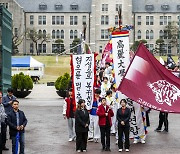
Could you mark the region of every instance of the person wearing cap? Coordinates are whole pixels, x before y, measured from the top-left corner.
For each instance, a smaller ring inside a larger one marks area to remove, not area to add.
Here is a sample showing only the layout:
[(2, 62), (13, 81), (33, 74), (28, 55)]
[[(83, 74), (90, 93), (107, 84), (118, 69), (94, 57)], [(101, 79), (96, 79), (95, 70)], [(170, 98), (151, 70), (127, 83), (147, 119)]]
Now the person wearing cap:
[[(16, 98), (13, 94), (13, 90), (12, 88), (8, 88), (7, 90), (7, 94), (5, 97), (4, 95), (2, 99), (2, 103), (4, 106), (5, 112), (8, 116), (8, 113), (12, 111), (13, 110), (12, 105), (12, 101), (15, 100), (16, 100)], [(0, 129), (3, 131), (2, 136), (3, 143), (2, 147), (3, 145), (3, 150), (9, 150), (6, 146), (6, 141), (7, 137), (6, 133), (7, 135), (7, 125), (6, 120), (7, 120), (6, 118), (5, 123), (4, 121), (1, 125), (2, 128)]]
[(106, 98), (104, 97), (102, 98), (101, 99), (101, 104), (98, 108), (97, 110), (97, 114), (99, 117), (99, 123), (101, 135), (101, 137), (102, 151), (111, 151), (110, 148), (110, 134), (112, 123), (111, 117), (115, 116), (114, 115), (114, 114), (110, 106), (108, 104), (107, 106)]
[(125, 151), (128, 152), (129, 152), (129, 148), (130, 144), (129, 139), (130, 126), (129, 121), (131, 116), (131, 112), (129, 108), (126, 107), (127, 103), (125, 99), (123, 99), (120, 101), (121, 109), (120, 107), (117, 111), (117, 113), (116, 117), (117, 115), (118, 125), (118, 142), (119, 152), (122, 152), (123, 148), (123, 143), (122, 138), (123, 140), (123, 133), (125, 137)]
[(67, 119), (68, 125), (69, 139), (68, 141), (70, 142), (74, 140), (75, 140), (76, 135), (75, 134), (75, 116), (74, 114), (76, 110), (76, 106), (75, 101), (73, 97), (72, 89), (70, 89), (68, 95), (69, 96), (65, 98), (63, 108), (63, 115), (64, 119)]
[(79, 152), (86, 152), (87, 150), (87, 142), (89, 126), (90, 121), (89, 116), (88, 110), (86, 108), (85, 104), (85, 100), (81, 99), (78, 102), (77, 108), (75, 114), (75, 124), (76, 140), (76, 151)]

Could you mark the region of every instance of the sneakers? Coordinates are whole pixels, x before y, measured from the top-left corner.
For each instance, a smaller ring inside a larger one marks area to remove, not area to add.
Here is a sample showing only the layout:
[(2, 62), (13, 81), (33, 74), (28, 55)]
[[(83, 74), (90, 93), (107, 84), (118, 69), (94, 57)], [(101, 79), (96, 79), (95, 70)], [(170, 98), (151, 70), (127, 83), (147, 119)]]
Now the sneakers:
[(122, 152), (122, 149), (117, 150), (120, 152)]
[(78, 153), (82, 152), (80, 151), (82, 150), (77, 150)]
[(129, 149), (125, 149), (126, 152), (129, 152)]
[(72, 142), (73, 140), (73, 138), (69, 138), (69, 140), (67, 141)]
[(145, 140), (141, 140), (141, 143), (144, 144), (145, 144)]
[(88, 142), (93, 142), (94, 141), (93, 138), (88, 138)]
[(133, 144), (137, 144), (139, 142), (136, 140), (134, 140)]
[(93, 140), (95, 141), (93, 142), (98, 143), (98, 139), (97, 138)]
[(161, 129), (157, 128), (153, 131), (160, 132), (161, 132)]
[(87, 152), (87, 150), (83, 150), (83, 152)]

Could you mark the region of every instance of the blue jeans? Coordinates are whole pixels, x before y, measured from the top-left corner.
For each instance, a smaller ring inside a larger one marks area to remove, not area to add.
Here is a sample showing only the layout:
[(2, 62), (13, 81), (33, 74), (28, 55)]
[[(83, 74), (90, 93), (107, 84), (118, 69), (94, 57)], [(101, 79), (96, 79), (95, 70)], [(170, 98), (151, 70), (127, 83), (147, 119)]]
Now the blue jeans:
[[(19, 154), (24, 154), (25, 141), (24, 138), (24, 133), (20, 133), (19, 136), (20, 136), (19, 139), (20, 147)], [(16, 136), (13, 136), (11, 137), (12, 141), (12, 154), (16, 154)]]

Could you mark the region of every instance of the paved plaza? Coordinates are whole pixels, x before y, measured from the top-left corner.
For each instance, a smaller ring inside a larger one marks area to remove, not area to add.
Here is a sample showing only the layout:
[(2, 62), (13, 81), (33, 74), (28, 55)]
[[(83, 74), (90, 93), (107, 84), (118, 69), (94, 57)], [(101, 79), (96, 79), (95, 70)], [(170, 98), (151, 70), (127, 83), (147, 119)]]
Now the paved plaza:
[[(68, 142), (68, 132), (67, 127), (66, 120), (63, 119), (62, 112), (63, 100), (57, 95), (54, 87), (50, 87), (44, 84), (36, 84), (31, 94), (27, 98), (23, 99), (19, 99), (20, 103), (20, 108), (24, 111), (26, 115), (28, 120), (28, 124), (26, 128), (26, 132), (25, 136), (26, 140), (26, 146), (25, 148), (26, 154), (75, 154), (75, 142)], [(180, 126), (180, 115), (176, 114), (169, 114), (169, 133), (158, 133), (154, 131), (158, 124), (158, 111), (152, 111), (150, 115), (151, 126), (148, 130), (148, 135), (146, 140), (146, 144), (138, 144), (134, 145), (131, 141), (130, 153), (139, 154), (169, 154), (171, 153), (176, 154), (180, 154), (180, 132), (179, 134)], [(91, 154), (110, 153), (119, 153), (118, 150), (117, 145), (115, 145), (115, 139), (113, 135), (111, 138), (111, 152), (101, 152), (101, 143), (88, 143), (87, 149), (87, 153)], [(7, 142), (7, 146), (11, 149), (11, 143), (9, 139)], [(2, 153), (5, 154), (11, 154), (11, 151)]]

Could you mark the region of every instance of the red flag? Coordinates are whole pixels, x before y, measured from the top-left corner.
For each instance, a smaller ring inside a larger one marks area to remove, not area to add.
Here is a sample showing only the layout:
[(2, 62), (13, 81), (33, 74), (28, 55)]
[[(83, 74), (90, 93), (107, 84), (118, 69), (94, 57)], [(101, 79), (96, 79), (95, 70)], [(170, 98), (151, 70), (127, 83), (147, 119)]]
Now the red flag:
[(132, 61), (118, 89), (127, 96), (133, 100), (140, 104), (156, 110), (167, 112), (169, 112), (180, 113), (180, 79), (176, 77), (168, 70), (162, 65), (159, 62), (147, 49), (143, 44), (140, 44), (137, 51), (135, 56)]

